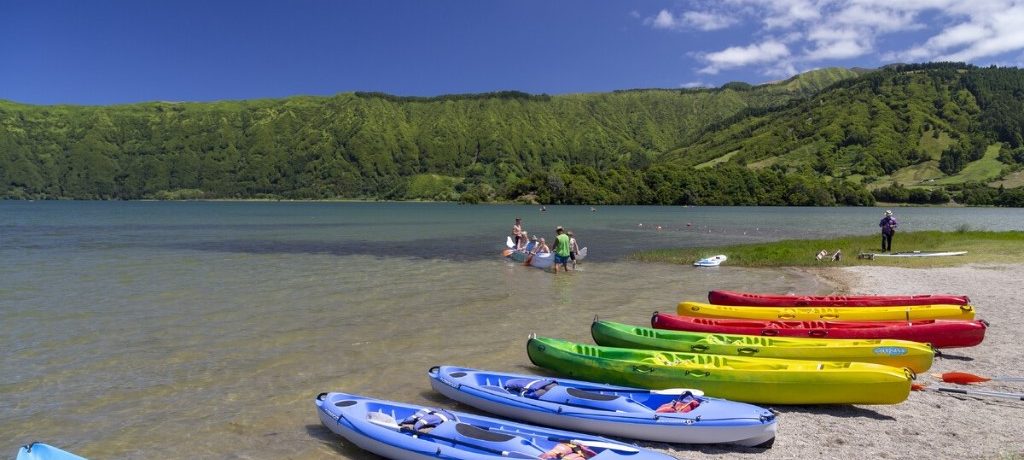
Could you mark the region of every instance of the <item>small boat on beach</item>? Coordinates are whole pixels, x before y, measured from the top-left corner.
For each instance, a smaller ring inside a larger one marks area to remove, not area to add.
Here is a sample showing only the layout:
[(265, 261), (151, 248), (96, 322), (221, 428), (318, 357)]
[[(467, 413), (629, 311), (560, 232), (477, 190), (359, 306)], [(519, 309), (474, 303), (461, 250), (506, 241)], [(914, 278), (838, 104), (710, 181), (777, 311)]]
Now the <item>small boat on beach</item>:
[(505, 459), (510, 458), (533, 459), (558, 459), (576, 452), (585, 458), (601, 460), (625, 459), (672, 460), (670, 456), (598, 436), (535, 426), (465, 413), (377, 399), (346, 393), (322, 393), (314, 399), (318, 415), (323, 425), (362, 449), (390, 459)]
[(660, 329), (776, 337), (800, 337), (850, 339), (896, 339), (930, 344), (936, 348), (953, 348), (975, 346), (983, 342), (988, 323), (982, 320), (924, 320), (902, 321), (793, 321), (707, 318), (684, 316), (656, 312), (651, 319), (652, 327)]
[(85, 458), (44, 443), (39, 442), (35, 442), (21, 447), (16, 457), (16, 460), (86, 460)]
[(923, 305), (867, 307), (767, 307), (729, 306), (715, 305), (696, 302), (680, 302), (677, 307), (677, 313), (682, 316), (717, 318), (814, 321), (818, 320), (861, 321), (886, 321), (928, 319), (946, 319), (973, 320), (975, 312), (971, 305)]
[(615, 347), (689, 352), (717, 355), (809, 360), (867, 362), (897, 367), (906, 367), (917, 373), (926, 372), (932, 365), (935, 353), (929, 345), (910, 341), (886, 339), (848, 339), (773, 337), (655, 329), (607, 321), (595, 320), (590, 327), (594, 341), (599, 345)]
[(774, 440), (776, 429), (776, 418), (773, 412), (753, 405), (702, 396), (702, 392), (688, 389), (650, 390), (565, 379), (554, 379), (537, 376), (496, 372), (450, 366), (435, 366), (427, 372), (434, 390), (458, 402), (502, 416), (560, 428), (640, 440), (694, 444), (733, 443), (745, 446), (769, 447)]
[(710, 396), (758, 404), (897, 404), (908, 398), (914, 373), (908, 369), (869, 363), (756, 358), (606, 347), (533, 336), (528, 340), (527, 349), (530, 360), (536, 365), (576, 379), (620, 385), (654, 389), (675, 388), (698, 388)]
[(705, 267), (712, 267), (719, 266), (723, 262), (727, 260), (727, 256), (723, 255), (710, 256), (712, 257), (703, 258), (693, 263), (694, 266)]
[(827, 296), (805, 295), (771, 294), (762, 294), (723, 290), (713, 290), (708, 293), (709, 303), (717, 305), (738, 306), (774, 306), (779, 307), (800, 306), (900, 306), (945, 304), (952, 305), (967, 305), (970, 301), (969, 297), (964, 295), (933, 294), (913, 295), (833, 295)]

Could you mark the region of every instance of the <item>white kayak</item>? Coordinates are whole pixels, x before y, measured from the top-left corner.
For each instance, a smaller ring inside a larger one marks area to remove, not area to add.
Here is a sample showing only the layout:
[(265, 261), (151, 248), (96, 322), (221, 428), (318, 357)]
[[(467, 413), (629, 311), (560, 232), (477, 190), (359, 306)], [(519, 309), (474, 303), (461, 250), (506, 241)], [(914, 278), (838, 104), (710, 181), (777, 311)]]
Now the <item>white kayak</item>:
[(694, 266), (707, 267), (719, 266), (723, 262), (727, 260), (727, 256), (723, 255), (718, 255), (710, 257), (701, 259), (693, 263)]
[(951, 256), (958, 256), (967, 254), (967, 251), (910, 251), (908, 252), (880, 253), (871, 254), (874, 257), (928, 257)]

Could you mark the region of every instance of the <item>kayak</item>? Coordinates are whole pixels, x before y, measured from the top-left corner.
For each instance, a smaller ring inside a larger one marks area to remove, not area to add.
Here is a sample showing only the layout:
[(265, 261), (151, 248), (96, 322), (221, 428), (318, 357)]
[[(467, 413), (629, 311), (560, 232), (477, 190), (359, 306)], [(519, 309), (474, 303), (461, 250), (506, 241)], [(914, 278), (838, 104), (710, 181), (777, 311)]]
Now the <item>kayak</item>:
[(909, 394), (913, 372), (907, 369), (868, 363), (793, 360), (741, 357), (595, 346), (551, 338), (531, 337), (527, 345), (528, 355), (534, 364), (577, 379), (620, 385), (657, 389), (685, 387), (700, 389), (710, 396), (745, 402), (768, 404), (894, 404), (904, 401)]
[(534, 267), (543, 269), (551, 267), (553, 265), (554, 257), (554, 253), (545, 253), (535, 254), (531, 256), (527, 259), (529, 265)]
[(428, 373), (433, 389), (458, 402), (505, 417), (566, 429), (640, 440), (693, 444), (734, 443), (738, 445), (768, 447), (773, 443), (776, 431), (776, 418), (774, 413), (758, 406), (703, 396), (699, 390), (679, 389), (660, 391), (593, 383), (584, 381), (485, 371), (451, 366), (434, 366)]
[(709, 303), (717, 305), (740, 306), (891, 306), (926, 305), (940, 304), (957, 305), (969, 305), (969, 296), (940, 294), (908, 295), (844, 295), (824, 296), (804, 295), (760, 294), (721, 290), (713, 290), (708, 293)]
[(909, 251), (907, 252), (881, 253), (874, 253), (870, 254), (871, 258), (878, 257), (931, 257), (954, 256), (959, 256), (967, 254), (967, 251)]
[[(543, 269), (549, 268), (553, 265), (554, 257), (553, 253), (532, 254), (522, 251), (513, 249), (514, 245), (511, 237), (507, 237), (506, 246), (508, 248), (502, 251), (502, 256), (510, 259), (516, 262), (521, 262), (527, 265)], [(588, 248), (586, 247), (580, 249), (576, 257), (577, 262), (583, 260), (588, 255)]]
[(974, 318), (974, 308), (969, 305), (927, 305), (864, 307), (757, 307), (713, 305), (695, 302), (681, 302), (677, 307), (677, 314), (684, 316), (723, 318), (780, 320), (799, 320), (885, 321), (927, 319), (949, 319), (970, 320)]
[(315, 400), (318, 415), (323, 425), (363, 449), (386, 458), (395, 459), (502, 459), (513, 458), (536, 459), (545, 454), (553, 458), (573, 452), (587, 452), (586, 458), (601, 459), (635, 459), (668, 460), (673, 457), (597, 436), (534, 426), (465, 413), (382, 400), (344, 393), (321, 393)]
[(44, 443), (39, 442), (35, 442), (21, 447), (16, 457), (16, 460), (86, 460), (79, 456)]
[(836, 339), (772, 337), (654, 329), (607, 321), (594, 321), (591, 326), (591, 334), (598, 345), (615, 347), (677, 351), (732, 356), (763, 357), (767, 358), (813, 360), (865, 362), (898, 367), (906, 367), (917, 373), (926, 372), (932, 365), (935, 353), (930, 345), (909, 341), (885, 339)]
[(983, 341), (988, 323), (982, 320), (934, 320), (858, 322), (824, 321), (789, 321), (703, 318), (673, 315), (655, 312), (651, 321), (653, 328), (700, 332), (787, 337), (805, 337), (839, 339), (898, 339), (930, 344), (936, 348), (951, 348), (976, 346)]
[(706, 267), (710, 267), (719, 266), (723, 262), (727, 260), (727, 256), (723, 255), (718, 255), (710, 257), (701, 259), (693, 263), (694, 266)]

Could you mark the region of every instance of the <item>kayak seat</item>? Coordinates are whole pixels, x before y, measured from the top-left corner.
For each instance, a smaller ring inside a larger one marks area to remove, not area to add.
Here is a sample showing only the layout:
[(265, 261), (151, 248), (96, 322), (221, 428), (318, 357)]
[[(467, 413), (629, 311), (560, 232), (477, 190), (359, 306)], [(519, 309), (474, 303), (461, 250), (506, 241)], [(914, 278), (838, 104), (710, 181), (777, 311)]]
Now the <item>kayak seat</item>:
[(565, 390), (570, 395), (582, 399), (587, 399), (597, 401), (611, 401), (620, 397), (616, 395), (610, 395), (598, 393), (591, 392), (570, 387)]
[(544, 401), (584, 408), (605, 411), (634, 412), (648, 412), (649, 408), (630, 398), (617, 395), (611, 395), (582, 390), (571, 387), (559, 386), (548, 391), (538, 399)]
[(456, 432), (461, 435), (466, 437), (489, 442), (506, 442), (515, 438), (515, 436), (488, 431), (465, 423), (458, 423), (455, 427)]

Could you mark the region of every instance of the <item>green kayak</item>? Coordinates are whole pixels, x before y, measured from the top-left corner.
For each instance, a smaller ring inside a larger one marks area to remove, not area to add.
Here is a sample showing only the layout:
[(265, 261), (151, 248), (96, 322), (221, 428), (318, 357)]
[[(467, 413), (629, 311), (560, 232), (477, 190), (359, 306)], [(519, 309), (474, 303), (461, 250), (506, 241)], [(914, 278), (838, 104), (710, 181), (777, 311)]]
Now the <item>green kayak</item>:
[(596, 320), (592, 323), (591, 330), (594, 341), (599, 345), (615, 347), (674, 351), (721, 355), (789, 359), (863, 362), (908, 368), (917, 373), (925, 372), (931, 367), (935, 352), (929, 345), (909, 341), (886, 339), (834, 339), (802, 338), (720, 334), (657, 329), (607, 321)]
[(581, 344), (552, 338), (530, 337), (527, 346), (528, 356), (534, 364), (576, 379), (604, 383), (653, 389), (696, 388), (711, 396), (745, 402), (771, 404), (894, 404), (904, 401), (909, 395), (913, 372), (907, 369), (868, 363), (757, 358), (618, 348)]

